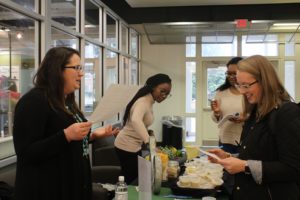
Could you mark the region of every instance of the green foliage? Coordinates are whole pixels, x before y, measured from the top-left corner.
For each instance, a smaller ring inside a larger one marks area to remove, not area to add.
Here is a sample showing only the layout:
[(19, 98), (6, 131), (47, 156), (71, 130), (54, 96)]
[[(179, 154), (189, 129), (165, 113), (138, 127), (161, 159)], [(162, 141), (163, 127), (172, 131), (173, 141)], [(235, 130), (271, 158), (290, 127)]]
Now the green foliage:
[(224, 71), (217, 68), (213, 69), (208, 70), (208, 73), (207, 78), (208, 76), (207, 82), (208, 80), (207, 86), (207, 90), (208, 98), (213, 98), (215, 95), (215, 90), (221, 85), (225, 82), (225, 78)]

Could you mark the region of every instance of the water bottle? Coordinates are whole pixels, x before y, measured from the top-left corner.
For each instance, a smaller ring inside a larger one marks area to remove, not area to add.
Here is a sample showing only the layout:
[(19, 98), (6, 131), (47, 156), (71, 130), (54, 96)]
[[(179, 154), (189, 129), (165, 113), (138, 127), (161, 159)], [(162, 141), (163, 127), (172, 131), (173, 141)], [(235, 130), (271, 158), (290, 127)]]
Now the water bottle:
[(117, 185), (116, 183), (115, 196), (115, 200), (128, 200), (128, 189), (127, 185), (124, 181), (124, 176), (119, 176), (118, 181)]

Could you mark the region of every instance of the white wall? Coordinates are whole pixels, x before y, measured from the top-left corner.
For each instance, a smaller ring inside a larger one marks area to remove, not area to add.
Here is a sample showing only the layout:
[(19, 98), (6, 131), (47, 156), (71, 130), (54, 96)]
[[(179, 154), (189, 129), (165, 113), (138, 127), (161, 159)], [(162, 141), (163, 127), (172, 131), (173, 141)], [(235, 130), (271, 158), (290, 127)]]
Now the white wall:
[(148, 77), (157, 73), (164, 73), (169, 75), (172, 80), (172, 92), (171, 90), (172, 97), (167, 99), (161, 103), (155, 103), (154, 107), (155, 123), (149, 128), (154, 130), (158, 141), (161, 141), (161, 137), (162, 127), (161, 122), (162, 116), (169, 115), (180, 115), (184, 112), (185, 98), (185, 56), (185, 45), (150, 45), (148, 40), (146, 36), (142, 34), (141, 45), (141, 52), (142, 56), (140, 76), (140, 83), (143, 85)]

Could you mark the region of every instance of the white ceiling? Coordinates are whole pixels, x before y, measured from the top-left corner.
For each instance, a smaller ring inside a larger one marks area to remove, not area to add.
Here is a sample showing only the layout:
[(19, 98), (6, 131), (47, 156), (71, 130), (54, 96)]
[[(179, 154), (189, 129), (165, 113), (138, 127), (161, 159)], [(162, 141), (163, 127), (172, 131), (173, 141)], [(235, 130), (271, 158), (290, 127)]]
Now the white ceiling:
[[(143, 32), (146, 34), (148, 39), (151, 44), (186, 44), (186, 36), (193, 36), (197, 35), (195, 43), (214, 43), (218, 42), (227, 43), (232, 43), (234, 38), (238, 33), (247, 36), (247, 42), (256, 42), (262, 40), (258, 42), (272, 42), (271, 36), (278, 33), (289, 33), (293, 36), (288, 40), (290, 41), (294, 38), (295, 34), (300, 34), (300, 24), (299, 20), (261, 20), (259, 21), (255, 20), (253, 21), (249, 21), (247, 27), (243, 28), (238, 28), (235, 21), (225, 22), (189, 22), (193, 24), (164, 23), (143, 23)], [(300, 3), (300, 0), (125, 0), (132, 8), (155, 7), (164, 7), (187, 6), (205, 6), (240, 5), (265, 4)], [(291, 27), (276, 27), (272, 25), (275, 23), (286, 23), (291, 22), (298, 23)]]
[(162, 7), (183, 6), (192, 6), (223, 5), (235, 5), (256, 4), (267, 4), (288, 3), (300, 3), (300, 0), (125, 0), (130, 6), (134, 8), (141, 7)]

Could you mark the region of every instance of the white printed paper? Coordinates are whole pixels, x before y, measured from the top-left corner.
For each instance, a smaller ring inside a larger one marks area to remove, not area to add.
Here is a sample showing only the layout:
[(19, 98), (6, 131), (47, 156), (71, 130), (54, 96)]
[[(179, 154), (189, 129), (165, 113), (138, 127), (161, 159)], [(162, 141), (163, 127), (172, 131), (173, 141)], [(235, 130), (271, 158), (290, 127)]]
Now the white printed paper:
[(234, 114), (229, 114), (224, 116), (218, 123), (218, 128), (220, 128), (226, 121), (230, 119), (239, 117), (239, 113), (232, 113)]
[(200, 149), (200, 152), (206, 155), (216, 159), (219, 160), (221, 160), (218, 156), (214, 154), (204, 150)]
[(144, 159), (143, 157), (139, 156), (138, 157), (138, 176), (139, 194), (139, 200), (152, 200), (152, 175), (151, 162)]
[(96, 108), (92, 114), (89, 118), (89, 122), (90, 121), (94, 123), (97, 123), (110, 119), (117, 114), (125, 109), (130, 100), (131, 100), (138, 90), (140, 86), (129, 85), (125, 85), (113, 84), (109, 86), (109, 87), (105, 92), (103, 97), (100, 100)]

